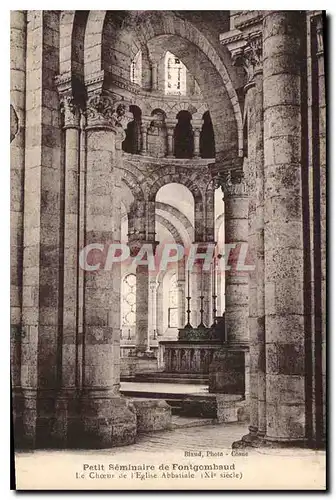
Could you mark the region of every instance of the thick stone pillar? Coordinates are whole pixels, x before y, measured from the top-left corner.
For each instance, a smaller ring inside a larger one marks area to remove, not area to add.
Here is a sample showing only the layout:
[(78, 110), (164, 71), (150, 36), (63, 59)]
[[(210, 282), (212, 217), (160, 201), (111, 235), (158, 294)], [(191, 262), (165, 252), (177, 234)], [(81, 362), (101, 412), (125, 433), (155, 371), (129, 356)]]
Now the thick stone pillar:
[[(27, 46), (34, 47), (34, 51), (27, 51), (26, 62), (26, 99), (25, 154), (24, 239), (23, 274), (22, 323), (24, 335), (21, 346), (22, 427), (23, 445), (35, 447), (54, 445), (55, 401), (61, 382), (62, 352), (60, 312), (63, 290), (59, 263), (61, 258), (62, 238), (62, 221), (63, 173), (59, 99), (54, 80), (58, 70), (59, 26), (59, 11), (27, 11)], [(66, 428), (61, 431), (66, 434)]]
[(319, 152), (320, 174), (320, 221), (321, 275), (321, 361), (321, 374), (322, 390), (320, 415), (318, 423), (320, 427), (320, 431), (317, 440), (320, 443), (325, 442), (326, 436), (326, 340), (326, 302), (327, 298), (326, 283), (326, 192), (327, 188), (326, 151), (326, 110), (325, 87), (324, 47), (323, 34), (323, 17), (321, 14), (317, 20), (316, 27), (317, 47), (318, 69), (318, 84), (319, 106)]
[(22, 331), (21, 327), (22, 313), (22, 275), (23, 253), (23, 223), (25, 144), (26, 74), (26, 11), (11, 11), (10, 16), (11, 35), (10, 40), (10, 60), (11, 82), (10, 92), (11, 112), (11, 144), (10, 149), (11, 189), (10, 223), (11, 229), (11, 270), (10, 274), (11, 286), (11, 379), (14, 396), (13, 405), (15, 419), (16, 409), (15, 392), (19, 391), (21, 383), (20, 365), (21, 361), (21, 347)]
[(242, 249), (247, 248), (248, 226), (248, 200), (245, 183), (243, 177), (243, 172), (235, 172), (229, 173), (223, 185), (224, 193), (225, 215), (225, 245), (232, 244), (236, 246), (231, 252), (230, 264), (231, 268), (225, 272), (225, 320), (227, 340), (231, 344), (247, 344), (248, 340), (248, 277), (247, 272), (237, 269)]
[(269, 11), (264, 14), (263, 27), (263, 73), (264, 110), (265, 202), (264, 214), (265, 222), (265, 315), (266, 337), (266, 440), (292, 444), (296, 442), (301, 443), (305, 440), (305, 342), (303, 296), (303, 244), (302, 221), (301, 168), (301, 99), (300, 76), (301, 60), (300, 33), (304, 21), (303, 14), (299, 11)]
[[(265, 341), (265, 268), (264, 241), (264, 137), (263, 96), (263, 89), (262, 74), (261, 69), (256, 72), (255, 79), (255, 113), (256, 135), (255, 150), (256, 172), (256, 214), (255, 235), (256, 239), (255, 254), (256, 259), (255, 263), (256, 271), (257, 293), (257, 316), (258, 320), (257, 329), (258, 353), (258, 437), (263, 438), (266, 432), (266, 364)], [(256, 43), (262, 43), (261, 40)]]
[(238, 55), (245, 68), (247, 76), (247, 83), (245, 87), (245, 105), (247, 125), (247, 158), (244, 169), (247, 180), (249, 201), (248, 214), (248, 250), (252, 266), (249, 272), (249, 316), (250, 380), (250, 414), (249, 439), (265, 436), (265, 398), (266, 394), (265, 375), (265, 335), (264, 302), (264, 218), (263, 214), (264, 192), (263, 126), (262, 51), (262, 32), (256, 32), (249, 36), (244, 47)]
[[(120, 291), (121, 279), (120, 267), (114, 263), (111, 270), (104, 269), (104, 258), (96, 258), (103, 263), (96, 271), (86, 271), (84, 283), (85, 289), (85, 320), (84, 343), (83, 390), (81, 401), (83, 444), (88, 446), (105, 447), (128, 444), (134, 441), (136, 432), (136, 416), (128, 407), (125, 399), (119, 395), (120, 377)], [(94, 95), (88, 98), (87, 109), (87, 161), (86, 184), (86, 245), (94, 243), (106, 246), (120, 237), (120, 194), (116, 187), (119, 183), (120, 169), (115, 167), (121, 159), (119, 154), (121, 138), (123, 130), (122, 121), (124, 114), (123, 104), (113, 102), (112, 98), (100, 95)]]

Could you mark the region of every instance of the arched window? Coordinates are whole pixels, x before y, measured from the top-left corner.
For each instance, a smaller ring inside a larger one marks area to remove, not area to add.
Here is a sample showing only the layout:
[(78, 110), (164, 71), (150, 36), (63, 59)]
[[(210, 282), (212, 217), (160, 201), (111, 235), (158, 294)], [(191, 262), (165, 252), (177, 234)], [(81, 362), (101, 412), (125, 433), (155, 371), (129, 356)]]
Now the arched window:
[(209, 111), (206, 111), (203, 116), (203, 125), (201, 130), (200, 139), (200, 154), (202, 158), (215, 158), (215, 147), (214, 132), (212, 123)]
[(141, 135), (140, 131), (141, 125), (141, 111), (139, 107), (132, 104), (129, 108), (130, 112), (132, 112), (133, 116), (133, 120), (127, 124), (126, 135), (125, 139), (122, 143), (122, 147), (123, 151), (133, 154), (138, 154), (140, 151), (141, 143), (140, 145), (141, 139)]
[(171, 52), (167, 52), (165, 56), (165, 94), (182, 95), (186, 95), (186, 68), (179, 58), (175, 57)]
[(131, 64), (130, 73), (130, 78), (131, 82), (140, 86), (142, 85), (142, 54), (141, 50), (139, 50), (133, 60)]
[(174, 132), (174, 152), (176, 158), (191, 158), (193, 154), (193, 133), (191, 123), (191, 115), (188, 111), (182, 110), (177, 115), (178, 122), (176, 125)]
[(178, 326), (178, 294), (177, 279), (176, 275), (173, 275), (170, 281), (169, 294), (168, 320), (168, 327), (171, 328), (177, 328)]
[(121, 306), (122, 320), (122, 327), (130, 327), (135, 326), (136, 318), (136, 278), (135, 274), (130, 274), (125, 276), (122, 283), (122, 302)]

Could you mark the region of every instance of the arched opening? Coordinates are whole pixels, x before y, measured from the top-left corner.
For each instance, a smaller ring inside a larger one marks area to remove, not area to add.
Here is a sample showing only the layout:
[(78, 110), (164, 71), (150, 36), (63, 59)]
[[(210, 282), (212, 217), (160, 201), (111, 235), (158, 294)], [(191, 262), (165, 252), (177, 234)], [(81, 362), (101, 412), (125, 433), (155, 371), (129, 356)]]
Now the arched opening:
[(187, 71), (186, 68), (179, 58), (170, 52), (166, 52), (165, 59), (165, 94), (176, 95), (186, 95), (186, 75)]
[(148, 155), (156, 157), (164, 157), (166, 153), (167, 143), (167, 136), (166, 125), (165, 120), (166, 116), (163, 110), (159, 109), (154, 109), (151, 114), (152, 120), (149, 127), (147, 137), (147, 141)]
[(193, 134), (191, 122), (191, 115), (188, 111), (182, 110), (177, 115), (178, 122), (176, 125), (174, 132), (174, 154), (176, 158), (191, 158), (193, 154)]
[[(156, 202), (165, 204), (165, 205), (174, 207), (177, 211), (179, 213), (186, 218), (186, 220), (190, 221), (191, 226), (194, 227), (194, 214), (195, 206), (193, 194), (191, 192), (187, 187), (182, 184), (172, 182), (167, 184), (166, 184), (159, 189), (156, 195)], [(181, 224), (185, 225), (185, 222), (181, 219)], [(169, 220), (172, 220), (171, 216)]]
[(142, 84), (142, 53), (140, 49), (135, 56), (131, 64), (130, 71), (130, 78), (131, 82), (140, 86), (141, 88)]
[(132, 105), (129, 107), (129, 111), (133, 113), (133, 120), (127, 124), (126, 135), (125, 139), (122, 144), (122, 148), (126, 153), (137, 154), (140, 152), (141, 146), (141, 110), (138, 106)]
[(203, 123), (200, 136), (200, 154), (202, 158), (215, 158), (215, 145), (214, 132), (212, 122), (209, 111), (206, 111), (203, 115)]

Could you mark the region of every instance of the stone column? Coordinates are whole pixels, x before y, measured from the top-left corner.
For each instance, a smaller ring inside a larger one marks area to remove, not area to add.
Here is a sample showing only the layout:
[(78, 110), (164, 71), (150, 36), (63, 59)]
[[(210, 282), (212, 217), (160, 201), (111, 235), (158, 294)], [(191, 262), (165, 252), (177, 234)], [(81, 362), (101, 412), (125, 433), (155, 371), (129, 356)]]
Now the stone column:
[(185, 260), (181, 259), (178, 263), (178, 277), (177, 281), (178, 293), (178, 327), (182, 329), (185, 325), (186, 319), (186, 312), (187, 304), (186, 300), (185, 267)]
[(143, 352), (147, 351), (148, 321), (148, 315), (149, 293), (149, 281), (148, 270), (145, 265), (139, 265), (136, 269), (136, 339), (135, 343), (136, 351)]
[(151, 281), (149, 285), (151, 297), (149, 315), (150, 313), (150, 324), (149, 331), (151, 340), (152, 339), (154, 339), (154, 329), (156, 334), (155, 336), (157, 339), (157, 291), (159, 284), (157, 280), (157, 276), (151, 280)]
[(316, 24), (316, 37), (318, 69), (319, 121), (319, 152), (320, 174), (320, 224), (321, 278), (321, 349), (320, 353), (321, 359), (321, 392), (320, 405), (323, 407), (319, 409), (319, 416), (317, 424), (320, 428), (317, 440), (319, 444), (325, 441), (326, 437), (326, 358), (326, 299), (326, 222), (326, 174), (326, 110), (325, 87), (324, 47), (323, 32), (323, 16), (319, 14)]
[(166, 122), (167, 132), (167, 157), (174, 157), (174, 132), (177, 121), (178, 120), (170, 120)]
[[(136, 417), (119, 394), (120, 378), (120, 266), (113, 264), (111, 271), (103, 268), (105, 260), (99, 251), (95, 263), (103, 262), (96, 271), (85, 271), (85, 309), (83, 388), (81, 406), (83, 441), (86, 445), (97, 447), (105, 447), (128, 444), (134, 441), (136, 432)], [(102, 244), (107, 248), (109, 244), (120, 236), (120, 194), (116, 187), (119, 183), (119, 169), (116, 164), (122, 160), (116, 149), (118, 143), (119, 150), (123, 130), (124, 104), (113, 101), (109, 96), (89, 94), (87, 106), (87, 161), (86, 184), (86, 245), (93, 243)]]
[(305, 14), (299, 11), (268, 11), (264, 14), (263, 25), (263, 55), (264, 129), (265, 183), (264, 199), (265, 235), (265, 315), (266, 337), (266, 440), (286, 443), (303, 442), (305, 438), (305, 344), (303, 294), (303, 244), (302, 221), (301, 170), (301, 99), (300, 76), (301, 60), (300, 33)]
[[(266, 432), (266, 376), (265, 331), (265, 266), (264, 243), (264, 136), (263, 94), (263, 81), (262, 70), (261, 65), (256, 67), (255, 76), (255, 124), (256, 128), (255, 151), (256, 173), (256, 209), (255, 232), (255, 254), (256, 260), (254, 264), (256, 271), (257, 295), (257, 322), (258, 362), (258, 437), (263, 438)], [(256, 43), (262, 45), (262, 41), (260, 37)]]
[[(147, 264), (140, 263), (136, 267), (136, 339), (135, 344), (136, 354), (142, 355), (147, 349), (148, 340), (149, 317), (148, 318), (149, 310), (149, 269)], [(152, 245), (153, 251), (153, 255), (155, 250), (155, 244), (145, 241), (131, 241), (130, 243), (132, 256), (136, 256), (143, 245)], [(147, 260), (148, 255), (144, 255), (143, 261)]]
[(143, 155), (147, 155), (147, 133), (149, 124), (148, 122), (143, 120), (141, 124), (141, 149), (140, 154)]
[(247, 126), (247, 157), (244, 170), (247, 181), (249, 199), (248, 214), (248, 247), (252, 268), (249, 272), (249, 336), (250, 378), (250, 414), (249, 439), (265, 436), (265, 399), (266, 395), (265, 376), (265, 334), (264, 301), (264, 223), (263, 210), (264, 188), (263, 139), (263, 106), (262, 73), (262, 32), (256, 32), (249, 36), (244, 47), (240, 53), (236, 53), (235, 63), (242, 62), (247, 73), (247, 83), (245, 87), (245, 103)]
[[(22, 331), (21, 327), (22, 313), (22, 275), (23, 253), (23, 224), (24, 182), (25, 148), (26, 70), (26, 13), (22, 11), (11, 11), (10, 16), (11, 33), (10, 38), (10, 77), (11, 86), (10, 91), (11, 113), (11, 136), (10, 157), (11, 179), (10, 223), (11, 229), (11, 270), (10, 274), (11, 288), (11, 379), (13, 391), (19, 390), (21, 383), (20, 367), (21, 361), (21, 345)], [(16, 403), (14, 394), (13, 407), (14, 405), (14, 417), (16, 413)]]
[(157, 335), (159, 336), (163, 335), (163, 282), (161, 278), (161, 282), (159, 279), (156, 295), (156, 325)]
[(79, 153), (80, 121), (80, 111), (71, 95), (63, 95), (61, 99), (61, 108), (64, 118), (63, 126), (65, 137), (64, 191), (64, 246), (63, 267), (64, 271), (63, 284), (63, 295), (64, 299), (63, 312), (62, 381), (62, 390), (76, 390), (77, 356), (77, 322), (78, 278), (78, 232), (79, 188)]
[(200, 157), (200, 139), (201, 127), (202, 125), (201, 120), (193, 120), (195, 119), (191, 120), (191, 124), (193, 128), (194, 145), (193, 156), (197, 158)]
[(151, 66), (152, 78), (152, 91), (157, 91), (158, 89), (158, 63), (154, 62), (153, 62)]
[(246, 272), (238, 269), (238, 260), (241, 255), (242, 248), (246, 248), (248, 232), (248, 199), (242, 170), (229, 172), (223, 184), (224, 193), (225, 215), (225, 245), (232, 244), (236, 246), (231, 252), (231, 269), (226, 271), (225, 276), (225, 320), (227, 340), (231, 344), (246, 344), (248, 341), (248, 277)]

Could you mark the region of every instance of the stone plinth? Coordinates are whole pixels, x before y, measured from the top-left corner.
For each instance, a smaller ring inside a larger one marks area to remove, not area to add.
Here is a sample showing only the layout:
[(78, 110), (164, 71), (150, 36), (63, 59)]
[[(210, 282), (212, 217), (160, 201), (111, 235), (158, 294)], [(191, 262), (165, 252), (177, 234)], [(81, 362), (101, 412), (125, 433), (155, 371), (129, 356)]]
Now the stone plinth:
[(243, 401), (241, 396), (237, 395), (221, 394), (215, 394), (202, 397), (186, 399), (180, 402), (181, 408), (179, 412), (179, 415), (187, 417), (193, 417), (210, 418), (214, 419), (214, 423), (226, 423), (237, 422), (239, 421), (239, 417), (242, 413), (242, 409), (245, 405), (245, 401)]
[(80, 404), (81, 423), (79, 433), (79, 437), (83, 438), (82, 443), (78, 443), (83, 447), (88, 448), (103, 448), (126, 445), (134, 443), (136, 432), (136, 414), (134, 409), (124, 397), (113, 397), (107, 394), (106, 396), (103, 391), (93, 399), (92, 394), (82, 397)]
[(158, 360), (154, 357), (148, 357), (144, 356), (140, 357), (134, 356), (129, 356), (131, 357), (120, 358), (120, 373), (121, 377), (135, 376), (136, 374), (143, 373), (153, 372), (157, 371), (158, 367)]
[(209, 392), (214, 393), (237, 394), (245, 395), (246, 387), (245, 377), (246, 369), (245, 356), (246, 358), (246, 349), (242, 348), (236, 350), (226, 349), (222, 349), (214, 355), (214, 358), (209, 368)]
[(135, 409), (137, 418), (137, 433), (151, 432), (169, 429), (171, 428), (171, 408), (164, 400), (146, 399), (131, 399)]

